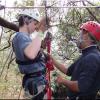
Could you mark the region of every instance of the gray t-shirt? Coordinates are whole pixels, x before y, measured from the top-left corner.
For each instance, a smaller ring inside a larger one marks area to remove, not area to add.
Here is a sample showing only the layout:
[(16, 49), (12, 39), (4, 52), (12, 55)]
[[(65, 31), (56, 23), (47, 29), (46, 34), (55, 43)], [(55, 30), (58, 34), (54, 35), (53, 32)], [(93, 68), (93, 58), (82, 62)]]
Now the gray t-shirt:
[[(28, 34), (20, 32), (17, 32), (14, 38), (13, 39), (12, 44), (13, 42), (13, 48), (16, 56), (16, 60), (17, 59), (21, 61), (27, 61), (28, 60), (27, 56), (26, 58), (24, 54), (24, 50), (32, 41), (32, 40)], [(41, 61), (37, 63), (36, 62), (32, 64), (26, 65), (18, 65), (19, 69), (22, 74), (27, 74), (37, 72), (45, 69), (45, 64)]]

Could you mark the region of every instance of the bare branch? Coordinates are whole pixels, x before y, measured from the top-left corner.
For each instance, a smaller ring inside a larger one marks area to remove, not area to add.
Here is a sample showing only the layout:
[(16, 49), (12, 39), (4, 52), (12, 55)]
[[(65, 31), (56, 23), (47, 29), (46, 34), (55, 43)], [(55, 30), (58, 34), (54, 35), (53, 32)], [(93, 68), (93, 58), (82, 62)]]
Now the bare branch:
[(6, 20), (1, 17), (0, 18), (0, 25), (4, 27), (8, 28), (15, 31), (19, 31), (19, 27), (15, 24)]
[[(98, 22), (100, 22), (96, 17), (90, 10), (89, 8), (86, 8), (90, 15)], [(86, 5), (84, 1), (83, 0), (82, 2), (85, 7)]]
[(1, 70), (0, 77), (1, 77), (5, 67), (7, 63), (12, 52), (12, 50), (11, 50), (6, 60), (2, 69)]

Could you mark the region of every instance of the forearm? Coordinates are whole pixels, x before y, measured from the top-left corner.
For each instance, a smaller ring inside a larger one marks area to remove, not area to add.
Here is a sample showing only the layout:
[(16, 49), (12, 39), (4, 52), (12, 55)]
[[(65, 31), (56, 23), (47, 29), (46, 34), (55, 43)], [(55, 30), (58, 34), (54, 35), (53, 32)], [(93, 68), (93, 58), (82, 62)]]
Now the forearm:
[(67, 73), (67, 68), (65, 68), (65, 66), (56, 61), (53, 57), (52, 59), (53, 63), (55, 67), (59, 69), (59, 70), (65, 74)]
[(41, 47), (41, 40), (42, 42), (41, 37), (37, 36), (31, 41), (33, 42), (29, 44), (25, 50), (25, 54), (28, 58), (33, 59), (36, 57)]
[(78, 81), (72, 81), (63, 79), (63, 83), (62, 81), (63, 85), (64, 85), (68, 87), (71, 91), (75, 92), (79, 92), (78, 83)]

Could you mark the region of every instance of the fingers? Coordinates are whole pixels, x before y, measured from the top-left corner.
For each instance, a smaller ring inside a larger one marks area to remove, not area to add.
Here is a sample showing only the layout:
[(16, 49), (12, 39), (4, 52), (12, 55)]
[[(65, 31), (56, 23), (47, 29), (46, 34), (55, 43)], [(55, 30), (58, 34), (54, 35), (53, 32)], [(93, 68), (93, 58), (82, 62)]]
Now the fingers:
[(38, 26), (38, 30), (42, 30), (40, 31), (44, 32), (50, 27), (49, 23), (50, 25), (50, 18), (49, 17), (45, 18), (47, 17), (43, 17), (40, 22)]
[(55, 82), (59, 83), (57, 84), (62, 84), (63, 77), (62, 79), (61, 75), (57, 74), (57, 76), (55, 80)]

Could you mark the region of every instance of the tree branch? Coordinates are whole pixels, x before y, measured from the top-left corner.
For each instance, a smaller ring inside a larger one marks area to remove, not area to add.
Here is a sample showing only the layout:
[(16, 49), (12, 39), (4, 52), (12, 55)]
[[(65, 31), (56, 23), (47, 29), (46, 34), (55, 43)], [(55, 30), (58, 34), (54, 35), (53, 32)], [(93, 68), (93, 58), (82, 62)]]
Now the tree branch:
[[(93, 18), (98, 22), (100, 22), (96, 17), (95, 15), (94, 17), (94, 15), (90, 10), (89, 8), (86, 8), (90, 15), (92, 15)], [(87, 5), (83, 2), (85, 1), (82, 1), (83, 5), (85, 6)]]
[(19, 31), (19, 27), (15, 24), (13, 24), (13, 23), (6, 20), (0, 17), (0, 25), (4, 27), (8, 28), (15, 31)]

